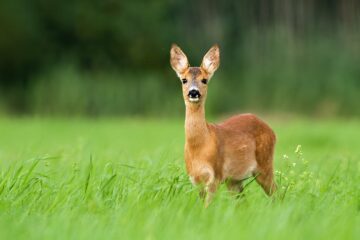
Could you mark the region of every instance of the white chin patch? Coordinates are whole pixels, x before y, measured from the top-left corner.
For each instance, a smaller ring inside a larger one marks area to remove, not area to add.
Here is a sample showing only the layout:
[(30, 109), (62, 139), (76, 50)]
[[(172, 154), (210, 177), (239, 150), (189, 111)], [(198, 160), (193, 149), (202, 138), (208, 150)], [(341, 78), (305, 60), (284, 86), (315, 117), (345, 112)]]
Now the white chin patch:
[(189, 101), (192, 102), (199, 102), (200, 99), (198, 98), (189, 98)]

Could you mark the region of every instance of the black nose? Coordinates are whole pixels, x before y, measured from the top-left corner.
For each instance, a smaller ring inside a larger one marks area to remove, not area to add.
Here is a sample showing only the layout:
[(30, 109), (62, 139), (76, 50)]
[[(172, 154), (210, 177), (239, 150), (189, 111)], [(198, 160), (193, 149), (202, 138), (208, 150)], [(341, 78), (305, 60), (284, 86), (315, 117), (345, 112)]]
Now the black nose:
[(194, 89), (192, 90), (190, 90), (188, 94), (189, 97), (192, 98), (199, 98), (201, 95), (199, 91)]

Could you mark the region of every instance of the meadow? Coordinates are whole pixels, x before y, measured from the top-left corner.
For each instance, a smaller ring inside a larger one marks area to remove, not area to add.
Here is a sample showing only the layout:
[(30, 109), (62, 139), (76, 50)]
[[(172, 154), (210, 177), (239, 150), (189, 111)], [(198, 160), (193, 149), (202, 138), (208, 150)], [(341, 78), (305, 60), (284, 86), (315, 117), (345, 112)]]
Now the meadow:
[(185, 172), (183, 157), (183, 119), (92, 119), (10, 118), (2, 117), (0, 121), (0, 239), (246, 239), (360, 239), (360, 121), (355, 119), (329, 120), (294, 118), (265, 118), (276, 131), (278, 139), (275, 156), (276, 179), (279, 189), (274, 198), (267, 197), (256, 183), (249, 179), (243, 196), (237, 198), (228, 193), (225, 187), (221, 187), (210, 207), (205, 209), (198, 197), (197, 189), (192, 187)]

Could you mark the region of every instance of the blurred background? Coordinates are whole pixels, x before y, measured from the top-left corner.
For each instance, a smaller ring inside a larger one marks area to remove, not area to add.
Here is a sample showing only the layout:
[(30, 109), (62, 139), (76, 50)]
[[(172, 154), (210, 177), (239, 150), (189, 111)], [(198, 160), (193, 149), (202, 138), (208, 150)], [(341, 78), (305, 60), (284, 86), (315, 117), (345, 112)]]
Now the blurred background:
[(349, 116), (360, 116), (360, 0), (253, 0), (211, 1), (158, 0), (154, 1), (122, 0), (105, 0), (99, 1), (71, 0), (6, 0), (0, 2), (0, 115), (73, 116), (183, 116), (184, 112), (180, 83), (169, 64), (169, 47), (174, 42), (181, 46), (193, 66), (199, 65), (204, 54), (215, 42), (221, 45), (221, 66), (211, 82), (207, 104), (207, 114), (215, 115), (244, 111), (299, 114), (310, 116), (330, 117)]

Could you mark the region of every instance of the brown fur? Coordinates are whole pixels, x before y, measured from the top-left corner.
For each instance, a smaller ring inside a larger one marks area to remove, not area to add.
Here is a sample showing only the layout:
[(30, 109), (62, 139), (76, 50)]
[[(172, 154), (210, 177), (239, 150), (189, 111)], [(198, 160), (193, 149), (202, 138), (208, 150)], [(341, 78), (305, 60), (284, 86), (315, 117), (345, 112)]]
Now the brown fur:
[[(213, 46), (204, 57), (201, 67), (190, 67), (185, 55), (178, 46), (173, 45), (171, 49), (171, 64), (173, 68), (177, 73), (180, 79), (186, 79), (187, 83), (183, 84), (183, 95), (186, 107), (185, 130), (185, 156), (186, 168), (191, 180), (195, 184), (203, 184), (206, 195), (206, 206), (210, 203), (211, 199), (217, 188), (219, 183), (226, 181), (229, 190), (241, 192), (243, 188), (242, 183), (243, 179), (250, 175), (255, 176), (257, 181), (269, 196), (277, 189), (273, 179), (273, 157), (276, 138), (274, 133), (268, 125), (253, 114), (243, 114), (234, 116), (219, 124), (210, 124), (205, 121), (205, 102), (207, 94), (207, 84), (202, 83), (201, 80), (205, 79), (209, 80), (218, 67), (220, 62), (220, 51), (217, 45)], [(201, 94), (200, 100), (194, 103), (189, 100), (188, 93), (191, 86), (196, 86), (199, 90)]]

